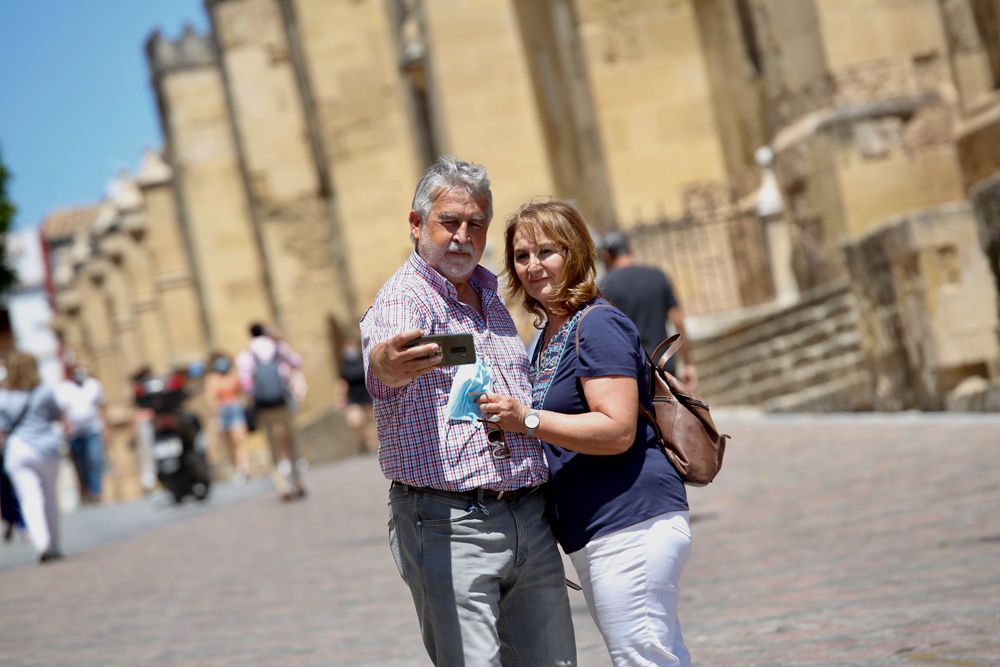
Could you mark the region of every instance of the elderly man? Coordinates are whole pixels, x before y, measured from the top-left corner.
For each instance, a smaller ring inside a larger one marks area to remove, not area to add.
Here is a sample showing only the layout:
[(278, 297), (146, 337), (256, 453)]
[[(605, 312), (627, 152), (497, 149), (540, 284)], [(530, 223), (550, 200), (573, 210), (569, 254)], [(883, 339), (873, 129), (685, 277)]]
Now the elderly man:
[(497, 293), (497, 277), (479, 265), (492, 215), (492, 193), (483, 167), (442, 156), (429, 168), (417, 186), (408, 220), (415, 253), (386, 283), (361, 321), (368, 389), (374, 398), (381, 470), (391, 482), (389, 493), (389, 538), (394, 560), (413, 597), (427, 653), (437, 665), (575, 665), (575, 644), (561, 558), (544, 515), (545, 501), (539, 489), (549, 474), (539, 441), (521, 434), (503, 434), (506, 447), (489, 442), (486, 423), (449, 419), (445, 409), (456, 368), (438, 366), (443, 358), (436, 343), (406, 346), (423, 334), (468, 333), (474, 337), (477, 356), (487, 363), (496, 389), (530, 403), (527, 355), (510, 316)]

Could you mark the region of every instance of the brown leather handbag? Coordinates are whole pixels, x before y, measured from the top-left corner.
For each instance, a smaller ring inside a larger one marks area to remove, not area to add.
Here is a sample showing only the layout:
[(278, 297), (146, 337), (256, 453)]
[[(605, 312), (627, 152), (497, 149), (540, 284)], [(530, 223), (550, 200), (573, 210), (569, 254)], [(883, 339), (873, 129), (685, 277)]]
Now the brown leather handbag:
[[(720, 434), (710, 414), (709, 407), (701, 398), (665, 369), (666, 363), (679, 349), (683, 341), (678, 333), (661, 342), (653, 352), (652, 359), (658, 359), (655, 365), (646, 354), (646, 365), (649, 372), (649, 388), (653, 409), (652, 413), (640, 402), (638, 406), (640, 415), (652, 424), (660, 447), (686, 484), (693, 486), (705, 486), (713, 480), (721, 468), (728, 434)], [(611, 306), (599, 304), (587, 308), (576, 325), (576, 350), (579, 355), (579, 330), (584, 318), (594, 308)]]
[(721, 468), (727, 440), (732, 437), (727, 434), (720, 434), (710, 414), (709, 407), (701, 398), (665, 369), (666, 363), (682, 345), (681, 334), (675, 334), (661, 343), (652, 354), (652, 358), (657, 360), (655, 366), (647, 355), (646, 361), (650, 376), (650, 392), (653, 408), (652, 413), (640, 403), (639, 411), (654, 427), (661, 448), (674, 466), (685, 483), (694, 486), (705, 486), (713, 480)]

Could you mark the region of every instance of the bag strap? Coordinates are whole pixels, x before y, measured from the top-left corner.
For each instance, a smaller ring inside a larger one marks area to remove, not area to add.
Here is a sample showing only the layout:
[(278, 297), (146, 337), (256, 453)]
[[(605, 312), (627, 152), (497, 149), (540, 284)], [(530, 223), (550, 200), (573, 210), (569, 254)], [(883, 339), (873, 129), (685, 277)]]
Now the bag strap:
[(25, 404), (18, 415), (11, 424), (6, 434), (8, 437), (12, 435), (16, 429), (20, 424), (26, 415), (30, 407), (32, 397), (35, 387), (32, 387), (29, 391)]
[(580, 340), (579, 335), (582, 322), (591, 311), (597, 308), (612, 308), (611, 304), (596, 304), (587, 307), (581, 315), (579, 320), (577, 322), (575, 333), (575, 347), (578, 356), (579, 354)]
[[(652, 359), (658, 359), (655, 367), (660, 368), (683, 346), (683, 340), (681, 334), (676, 333), (661, 342), (654, 350), (649, 358), (652, 364)], [(660, 356), (661, 350), (667, 350)]]

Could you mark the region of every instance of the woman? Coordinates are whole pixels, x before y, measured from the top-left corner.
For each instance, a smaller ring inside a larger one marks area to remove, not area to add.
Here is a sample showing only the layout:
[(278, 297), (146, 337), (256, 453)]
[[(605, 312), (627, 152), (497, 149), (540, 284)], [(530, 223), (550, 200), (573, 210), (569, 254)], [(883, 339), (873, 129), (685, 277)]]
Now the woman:
[(7, 365), (6, 389), (0, 393), (0, 430), (4, 435), (4, 462), (17, 494), (29, 536), (40, 556), (40, 562), (44, 563), (61, 558), (56, 488), (60, 459), (61, 439), (54, 427), (61, 420), (61, 413), (52, 390), (40, 385), (37, 363), (32, 355), (15, 351), (10, 354)]
[(247, 443), (247, 427), (242, 388), (236, 368), (228, 356), (220, 353), (213, 356), (205, 384), (206, 401), (209, 407), (218, 418), (220, 431), (226, 439), (234, 471), (233, 482), (244, 483), (248, 479), (249, 465)]
[(533, 405), (524, 406), (511, 397), (489, 394), (480, 399), (483, 418), (505, 431), (527, 433), (542, 439), (549, 464), (554, 532), (577, 570), (592, 615), (605, 640), (614, 665), (690, 665), (690, 656), (684, 645), (677, 616), (679, 578), (690, 552), (691, 542), (686, 495), (682, 481), (656, 443), (653, 428), (638, 417), (638, 401), (651, 408), (642, 348), (636, 327), (624, 314), (601, 299), (595, 281), (595, 246), (579, 213), (570, 205), (557, 201), (525, 205), (509, 219), (505, 232), (508, 298), (521, 301), (543, 329), (532, 357)]

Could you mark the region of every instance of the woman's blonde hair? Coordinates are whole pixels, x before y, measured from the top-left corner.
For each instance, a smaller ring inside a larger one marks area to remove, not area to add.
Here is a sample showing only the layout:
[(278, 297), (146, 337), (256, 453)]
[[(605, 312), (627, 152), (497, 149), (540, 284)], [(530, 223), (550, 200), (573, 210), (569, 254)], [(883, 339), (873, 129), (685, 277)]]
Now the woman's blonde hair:
[(33, 355), (18, 351), (14, 351), (9, 354), (6, 362), (7, 374), (4, 383), (7, 389), (15, 391), (29, 391), (40, 384), (37, 360)]
[(507, 219), (505, 231), (505, 261), (507, 296), (510, 301), (520, 300), (526, 310), (535, 315), (535, 326), (539, 328), (547, 316), (541, 303), (527, 294), (516, 273), (514, 254), (514, 238), (519, 229), (534, 242), (540, 232), (559, 246), (564, 255), (564, 267), (562, 277), (554, 286), (554, 298), (549, 307), (555, 314), (570, 315), (589, 303), (600, 293), (596, 283), (596, 248), (583, 217), (574, 207), (563, 201), (554, 200), (525, 204)]

